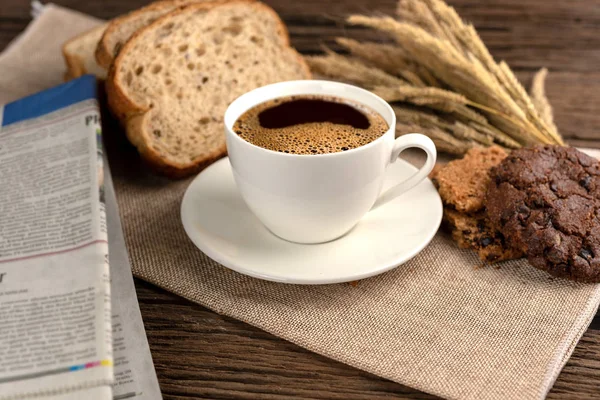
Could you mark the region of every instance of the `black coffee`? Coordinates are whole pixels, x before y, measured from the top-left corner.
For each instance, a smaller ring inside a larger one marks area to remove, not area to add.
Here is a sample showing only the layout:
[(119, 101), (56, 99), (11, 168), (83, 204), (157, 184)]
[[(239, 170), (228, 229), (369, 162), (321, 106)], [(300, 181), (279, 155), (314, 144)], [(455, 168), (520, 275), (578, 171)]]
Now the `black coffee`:
[(300, 95), (276, 99), (257, 105), (238, 118), (234, 125), (234, 131), (247, 141), (263, 148), (281, 152), (299, 154), (319, 154), (339, 152), (362, 146), (382, 136), (390, 128), (382, 116), (364, 105), (332, 96), (308, 95)]

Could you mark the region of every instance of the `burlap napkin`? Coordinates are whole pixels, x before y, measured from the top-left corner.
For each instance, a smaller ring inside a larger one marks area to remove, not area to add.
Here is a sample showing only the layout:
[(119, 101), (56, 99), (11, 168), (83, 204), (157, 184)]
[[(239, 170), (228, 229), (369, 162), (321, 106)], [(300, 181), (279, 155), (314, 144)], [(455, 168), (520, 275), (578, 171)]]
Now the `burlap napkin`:
[[(194, 247), (184, 233), (180, 220), (180, 201), (190, 180), (172, 182), (146, 173), (133, 149), (124, 143), (115, 124), (105, 128), (105, 135), (113, 140), (107, 143), (127, 244), (135, 275), (218, 312), (242, 320), (313, 351), (397, 382), (447, 398), (476, 399), (537, 399), (545, 396), (595, 313), (600, 300), (600, 286), (578, 284), (552, 278), (521, 261), (504, 263), (500, 266), (479, 268), (480, 263), (472, 252), (459, 250), (447, 236), (439, 233), (427, 248), (410, 262), (388, 273), (362, 281), (355, 287), (345, 284), (321, 286), (299, 286), (271, 283), (243, 276), (218, 265)], [(98, 21), (54, 7), (45, 10), (23, 37), (0, 58), (0, 87), (5, 101), (60, 83), (64, 72), (59, 47), (64, 40)]]

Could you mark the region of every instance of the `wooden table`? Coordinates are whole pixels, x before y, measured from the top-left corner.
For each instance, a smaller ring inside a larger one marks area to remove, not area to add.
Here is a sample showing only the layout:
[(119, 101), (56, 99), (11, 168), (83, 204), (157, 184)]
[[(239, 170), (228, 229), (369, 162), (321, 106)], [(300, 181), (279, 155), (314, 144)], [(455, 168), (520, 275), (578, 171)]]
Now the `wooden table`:
[[(312, 353), (246, 324), (220, 315), (144, 282), (136, 280), (137, 291), (158, 377), (165, 399), (204, 398), (246, 398), (277, 399), (292, 398), (363, 399), (396, 398), (426, 399), (434, 397), (377, 377)], [(520, 79), (526, 82), (535, 70), (543, 66), (550, 68), (547, 92), (555, 111), (556, 121), (560, 131), (573, 144), (600, 148), (600, 0), (450, 0), (461, 15), (472, 21), (496, 58), (506, 60), (518, 73)], [(280, 13), (287, 24), (294, 44), (302, 53), (317, 53), (323, 43), (332, 45), (331, 37), (343, 35), (362, 39), (371, 34), (363, 29), (344, 27), (343, 17), (350, 13), (394, 12), (396, 0), (265, 0)], [(581, 399), (600, 398), (600, 317), (596, 318), (585, 334), (558, 379), (548, 398), (556, 399)], [(0, 0), (0, 50), (29, 24), (30, 0)], [(98, 17), (107, 19), (145, 4), (145, 0), (55, 0), (54, 2)]]

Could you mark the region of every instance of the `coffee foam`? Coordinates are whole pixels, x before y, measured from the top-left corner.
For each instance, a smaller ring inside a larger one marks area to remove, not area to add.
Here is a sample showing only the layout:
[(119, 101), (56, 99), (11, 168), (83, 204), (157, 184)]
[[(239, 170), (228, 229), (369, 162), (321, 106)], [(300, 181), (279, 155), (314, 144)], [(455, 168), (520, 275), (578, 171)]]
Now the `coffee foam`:
[[(245, 113), (235, 122), (233, 130), (243, 139), (260, 147), (279, 152), (294, 154), (322, 154), (340, 152), (359, 147), (369, 143), (382, 136), (389, 128), (383, 117), (366, 106), (339, 98), (330, 96), (310, 95), (312, 96), (293, 96), (272, 100), (256, 106)], [(293, 101), (298, 99), (315, 99), (347, 104), (358, 110), (369, 119), (370, 126), (366, 129), (361, 129), (348, 125), (329, 122), (313, 122), (272, 129), (262, 127), (258, 119), (261, 112), (285, 102)]]

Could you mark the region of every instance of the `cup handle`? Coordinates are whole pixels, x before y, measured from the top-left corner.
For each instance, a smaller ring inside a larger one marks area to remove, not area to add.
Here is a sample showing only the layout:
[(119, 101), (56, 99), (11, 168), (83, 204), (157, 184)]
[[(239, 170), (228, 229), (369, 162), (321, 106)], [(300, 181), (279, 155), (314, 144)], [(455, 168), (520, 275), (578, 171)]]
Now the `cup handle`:
[(421, 149), (426, 152), (427, 158), (425, 164), (412, 176), (406, 180), (390, 188), (378, 197), (372, 209), (374, 209), (390, 201), (416, 186), (419, 183), (429, 175), (435, 164), (437, 155), (436, 147), (431, 139), (423, 134), (411, 133), (399, 137), (395, 139), (394, 145), (392, 150), (390, 163), (396, 162), (401, 152), (409, 148), (413, 147)]

